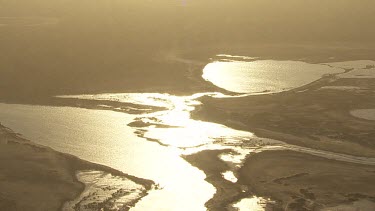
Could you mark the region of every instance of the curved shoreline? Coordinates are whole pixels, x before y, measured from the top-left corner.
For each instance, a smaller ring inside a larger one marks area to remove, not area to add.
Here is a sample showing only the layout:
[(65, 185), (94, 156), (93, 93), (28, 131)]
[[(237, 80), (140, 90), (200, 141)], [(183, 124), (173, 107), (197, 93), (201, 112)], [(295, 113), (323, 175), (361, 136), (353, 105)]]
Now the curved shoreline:
[[(369, 135), (373, 133), (374, 122), (358, 119), (349, 115), (350, 109), (374, 107), (375, 101), (369, 99), (368, 95), (373, 96), (373, 79), (342, 79), (335, 77), (340, 74), (332, 74), (306, 85), (289, 91), (266, 95), (250, 95), (243, 98), (223, 99), (206, 96), (201, 98), (202, 104), (192, 112), (193, 118), (205, 121), (215, 122), (236, 129), (254, 132), (255, 136), (279, 140), (288, 143), (282, 150), (262, 151), (253, 155), (249, 155), (239, 173), (238, 182), (232, 186), (247, 185), (250, 191), (258, 196), (269, 197), (276, 201), (276, 208), (281, 210), (287, 207), (293, 210), (309, 210), (344, 205), (350, 207), (353, 201), (368, 200), (375, 202), (375, 193), (365, 189), (369, 186), (375, 186), (371, 180), (371, 174), (375, 172), (374, 162), (375, 154), (373, 136)], [(319, 88), (329, 84), (349, 86), (353, 84), (359, 84), (364, 88), (359, 92), (345, 92), (338, 90), (323, 90)], [(325, 122), (329, 123), (334, 121), (339, 122), (344, 126), (327, 125), (331, 134), (314, 135), (314, 128)], [(309, 148), (330, 152), (334, 155), (344, 156), (337, 160), (314, 153), (306, 153), (303, 149), (309, 150)], [(346, 194), (338, 193), (324, 181), (326, 180), (341, 183), (346, 190)], [(274, 177), (274, 181), (279, 181), (276, 174), (284, 174), (287, 184), (269, 181), (269, 186), (264, 177)], [(299, 171), (294, 175), (304, 175), (308, 172), (307, 177), (302, 178), (299, 182), (295, 181), (293, 175), (287, 175), (291, 171)], [(286, 186), (297, 186), (303, 183), (308, 189), (296, 189), (291, 192)], [(347, 162), (345, 154), (359, 157), (354, 163)], [(308, 159), (314, 165), (319, 162), (327, 167), (310, 168)], [(221, 177), (222, 182), (212, 181), (218, 189), (227, 183)], [(211, 153), (193, 155), (195, 160), (203, 159)], [(339, 168), (352, 169), (351, 173), (343, 174)], [(341, 196), (324, 198), (325, 194), (338, 194)], [(218, 153), (209, 159), (221, 162), (217, 157)], [(301, 153), (288, 144), (294, 145), (302, 149)], [(332, 133), (342, 134), (338, 140)], [(307, 182), (312, 178), (316, 178), (315, 183)], [(324, 176), (326, 172), (331, 172), (332, 176)], [(293, 165), (303, 165), (299, 170)], [(204, 169), (210, 169), (210, 166), (200, 166)], [(268, 164), (264, 163), (267, 159), (273, 161)], [(220, 173), (216, 173), (216, 177), (220, 177)], [(288, 197), (296, 197), (290, 201)], [(272, 202), (269, 206), (275, 208)], [(340, 97), (345, 93), (346, 98)], [(335, 105), (344, 107), (339, 109)], [(272, 171), (273, 167), (279, 170)], [(369, 170), (362, 171), (363, 167)], [(237, 201), (232, 201), (228, 206)], [(349, 73), (352, 70), (344, 70)], [(315, 190), (309, 189), (315, 186)], [(303, 130), (297, 128), (302, 126)], [(315, 123), (315, 118), (319, 119)], [(299, 156), (298, 160), (294, 156)], [(372, 159), (367, 161), (362, 159)], [(255, 159), (259, 157), (263, 159)]]
[[(275, 139), (288, 140), (287, 142), (293, 144), (310, 147), (312, 146), (307, 144), (315, 144), (314, 148), (319, 149), (327, 150), (326, 146), (330, 146), (327, 140), (325, 145), (317, 146), (313, 139), (311, 139), (304, 137), (293, 136), (293, 135), (286, 133), (281, 133), (277, 131), (274, 131), (261, 128), (256, 129), (256, 134), (262, 137), (275, 138)], [(209, 119), (209, 121), (217, 122), (221, 124), (225, 124), (230, 126), (230, 127), (247, 130), (254, 131), (253, 125), (248, 125), (242, 121), (238, 121), (234, 118), (225, 119), (227, 116), (224, 115), (223, 119)], [(314, 82), (304, 87), (299, 88), (285, 93), (272, 94), (272, 95), (259, 96), (259, 98), (279, 97), (283, 97), (288, 96), (288, 98), (298, 92), (298, 90), (308, 87), (313, 89), (319, 86), (328, 82), (329, 77)], [(71, 105), (72, 102), (76, 103), (80, 103), (85, 102), (84, 105), (80, 105), (80, 107), (84, 107), (98, 109), (98, 103), (93, 103), (89, 101), (83, 101), (77, 100), (73, 101), (69, 101), (60, 100), (51, 100), (56, 104), (62, 105), (60, 103), (67, 105)], [(331, 146), (328, 151), (335, 151), (340, 153), (345, 152), (352, 150), (351, 145), (346, 145), (347, 149), (337, 149), (331, 150), (336, 146)], [(356, 146), (357, 151), (352, 154), (358, 156), (360, 151), (368, 156), (368, 155), (373, 156), (373, 152), (370, 148), (368, 151), (362, 150)], [(200, 166), (199, 169), (202, 169), (206, 174), (207, 169), (198, 162), (193, 166)], [(215, 115), (209, 114), (210, 117), (214, 116), (218, 116), (224, 111), (219, 109), (212, 112), (217, 112)], [(211, 177), (206, 180), (213, 184), (217, 182), (215, 186), (221, 183), (214, 179), (213, 181)], [(212, 199), (209, 206), (218, 206), (218, 204), (222, 204), (223, 202), (219, 200), (219, 202), (212, 203)], [(240, 197), (235, 197), (237, 200), (241, 198), (246, 197), (251, 192), (247, 192)], [(202, 106), (207, 106), (207, 101), (208, 97), (204, 97), (205, 102)], [(219, 174), (215, 176), (217, 180), (221, 175)], [(202, 110), (198, 111), (195, 111), (201, 114)], [(232, 198), (231, 203), (236, 202)], [(249, 96), (249, 98), (254, 98), (254, 96)], [(103, 166), (99, 168), (109, 168)], [(204, 154), (207, 152), (200, 152)], [(221, 194), (218, 189), (219, 195)], [(117, 170), (113, 170), (113, 171), (117, 172)], [(229, 107), (223, 107), (226, 108), (231, 108)], [(106, 109), (113, 110), (108, 108)], [(220, 98), (218, 101), (220, 102)], [(341, 145), (344, 143), (340, 143)], [(229, 188), (225, 188), (228, 190)], [(333, 92), (326, 92), (329, 93)]]
[[(85, 188), (84, 184), (78, 180), (76, 173), (83, 170), (97, 170), (109, 173), (115, 176), (124, 177), (144, 187), (146, 191), (150, 190), (155, 183), (152, 181), (135, 177), (109, 167), (82, 160), (80, 158), (64, 153), (58, 152), (48, 147), (41, 146), (21, 137), (10, 129), (0, 124), (0, 140), (2, 155), (0, 156), (11, 159), (14, 165), (9, 169), (3, 165), (8, 165), (6, 159), (1, 161), (0, 168), (6, 168), (6, 179), (2, 182), (0, 182), (0, 186), (7, 186), (9, 182), (13, 182), (21, 184), (23, 183), (16, 182), (18, 177), (22, 178), (25, 177), (23, 184), (18, 188), (7, 189), (2, 188), (2, 194), (8, 195), (8, 199), (1, 199), (9, 202), (4, 209), (9, 210), (18, 209), (27, 206), (27, 210), (36, 210), (40, 209), (57, 210), (61, 210), (65, 203), (78, 197)], [(23, 191), (27, 190), (32, 192), (34, 185), (39, 181), (46, 185), (46, 189), (40, 186), (39, 194), (33, 194), (33, 201), (26, 205), (28, 200), (22, 199)], [(64, 192), (57, 189), (47, 188), (52, 186), (57, 187), (62, 185)], [(46, 203), (47, 199), (42, 197), (47, 195), (53, 198)], [(38, 207), (42, 204), (49, 207)], [(28, 157), (27, 162), (22, 160)], [(24, 171), (24, 173), (15, 173), (20, 171)], [(142, 198), (148, 193), (144, 192)]]
[[(203, 103), (192, 112), (192, 118), (222, 124), (235, 129), (254, 132), (258, 137), (267, 138), (278, 140), (294, 145), (362, 157), (375, 157), (375, 151), (374, 144), (371, 140), (372, 129), (374, 122), (358, 119), (350, 115), (350, 108), (357, 106), (360, 108), (366, 106), (375, 105), (375, 101), (366, 94), (374, 95), (372, 91), (360, 93), (354, 93), (350, 92), (346, 96), (349, 100), (345, 100), (339, 97), (339, 102), (335, 102), (335, 97), (343, 92), (340, 90), (320, 90), (319, 88), (331, 83), (340, 83), (340, 80), (334, 79), (337, 75), (326, 76), (305, 86), (284, 92), (266, 95), (250, 95), (240, 98), (214, 98), (206, 95), (199, 100)], [(330, 128), (321, 128), (326, 133), (330, 132), (334, 134), (318, 134), (314, 136), (315, 131), (314, 127), (323, 122), (333, 122), (331, 121), (342, 122), (343, 126), (335, 125), (331, 123)], [(336, 133), (349, 133), (342, 128), (350, 129), (354, 132), (358, 133), (358, 137), (348, 134), (346, 134), (348, 141), (344, 138), (336, 139)], [(356, 130), (353, 128), (355, 124), (360, 124), (365, 128)], [(346, 105), (341, 109), (337, 109), (334, 105), (340, 103)], [(370, 81), (365, 81), (364, 85), (370, 86)], [(354, 102), (362, 103), (365, 105), (353, 105)], [(366, 139), (368, 142), (360, 143), (361, 139)], [(358, 130), (364, 130), (363, 134), (359, 133)]]

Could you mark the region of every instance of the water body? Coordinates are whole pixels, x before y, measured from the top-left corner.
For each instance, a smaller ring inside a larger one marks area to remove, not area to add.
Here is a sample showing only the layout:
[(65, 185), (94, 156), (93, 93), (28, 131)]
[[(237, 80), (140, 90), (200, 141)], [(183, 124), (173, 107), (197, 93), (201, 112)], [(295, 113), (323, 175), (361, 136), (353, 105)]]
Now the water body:
[[(135, 176), (152, 180), (159, 184), (162, 189), (152, 191), (137, 204), (132, 210), (154, 210), (156, 206), (160, 210), (206, 210), (204, 204), (215, 194), (215, 188), (204, 180), (206, 176), (203, 172), (192, 166), (180, 157), (183, 154), (188, 154), (207, 149), (231, 149), (237, 152), (236, 154), (224, 154), (220, 156), (223, 161), (235, 164), (235, 168), (228, 172), (221, 172), (224, 178), (233, 182), (237, 180), (234, 173), (241, 165), (246, 155), (264, 150), (289, 149), (332, 159), (374, 165), (375, 159), (359, 158), (289, 145), (279, 141), (259, 138), (248, 132), (231, 129), (219, 124), (194, 120), (190, 118), (190, 113), (199, 102), (196, 98), (205, 94), (198, 94), (191, 96), (173, 96), (166, 94), (111, 94), (83, 96), (69, 96), (73, 98), (88, 98), (101, 100), (106, 99), (118, 101), (129, 99), (133, 102), (143, 99), (141, 103), (149, 103), (149, 105), (164, 105), (168, 110), (136, 115), (105, 110), (95, 110), (67, 107), (55, 107), (5, 104), (0, 104), (0, 122), (37, 143), (54, 148), (59, 151), (75, 155), (83, 159), (109, 166)], [(128, 123), (141, 122), (140, 126), (129, 127)], [(248, 206), (255, 203), (240, 203), (235, 206)], [(213, 93), (206, 93), (206, 95), (213, 95)]]
[(0, 104), (0, 115), (1, 123), (11, 128), (37, 143), (54, 148), (59, 151), (75, 155), (83, 159), (109, 166), (135, 176), (152, 180), (159, 184), (164, 189), (151, 192), (147, 200), (142, 200), (139, 205), (140, 210), (154, 210), (155, 206), (162, 210), (205, 210), (204, 203), (211, 198), (215, 191), (214, 187), (205, 181), (205, 174), (182, 159), (179, 150), (169, 147), (164, 147), (156, 143), (147, 141), (137, 136), (132, 128), (126, 125), (136, 117), (128, 114), (110, 111), (81, 109), (79, 108), (34, 106), (22, 105)]
[(270, 200), (268, 199), (253, 197), (255, 198), (247, 198), (243, 199), (237, 203), (233, 205), (233, 207), (240, 211), (245, 211), (249, 209), (246, 209), (250, 207), (252, 208), (251, 211), (262, 211), (266, 210), (266, 207), (267, 203), (270, 203)]
[[(158, 111), (150, 114), (134, 115), (105, 110), (95, 110), (67, 107), (56, 107), (4, 104), (0, 104), (0, 115), (1, 123), (11, 128), (37, 143), (54, 148), (59, 151), (75, 155), (83, 159), (109, 166), (135, 176), (152, 180), (159, 184), (162, 189), (152, 191), (131, 210), (152, 210), (156, 207), (160, 210), (206, 210), (204, 205), (215, 193), (215, 188), (204, 180), (206, 176), (203, 172), (192, 166), (180, 157), (183, 154), (188, 154), (207, 149), (218, 149), (231, 148), (238, 151), (238, 155), (226, 156), (228, 162), (242, 161), (245, 156), (259, 145), (263, 146), (262, 141), (249, 132), (234, 130), (219, 124), (197, 121), (190, 118), (190, 113), (198, 103), (196, 98), (205, 94), (183, 97), (164, 94), (110, 94), (94, 96), (72, 96), (70, 97), (101, 99), (105, 98), (117, 101), (137, 102), (141, 104), (162, 105), (169, 109), (165, 111)], [(149, 123), (148, 127), (129, 127), (128, 123), (139, 122)], [(246, 139), (248, 149), (241, 149), (241, 144)], [(274, 141), (264, 141), (270, 144)], [(231, 180), (236, 180), (233, 174)], [(151, 141), (158, 138), (158, 142)], [(158, 128), (157, 125), (165, 125)]]
[[(117, 101), (127, 98), (129, 102), (149, 103), (151, 105), (164, 105), (169, 110), (156, 112), (151, 114), (135, 115), (104, 110), (95, 110), (67, 107), (56, 107), (4, 104), (0, 104), (0, 118), (2, 123), (37, 143), (54, 148), (59, 151), (75, 155), (83, 159), (109, 166), (135, 176), (152, 180), (159, 184), (162, 189), (151, 191), (148, 196), (142, 199), (132, 210), (152, 210), (156, 207), (160, 210), (206, 210), (204, 205), (215, 193), (215, 188), (204, 180), (206, 176), (203, 172), (192, 166), (180, 157), (183, 153), (187, 154), (206, 149), (226, 148), (213, 143), (224, 138), (232, 143), (253, 137), (253, 133), (242, 131), (237, 131), (218, 124), (193, 120), (190, 117), (190, 112), (198, 102), (194, 99), (202, 95), (182, 97), (172, 96), (165, 94), (126, 94), (114, 96), (110, 94), (104, 96)], [(141, 121), (151, 124), (147, 127), (131, 127), (127, 125), (136, 121)], [(158, 143), (146, 139), (160, 139)], [(161, 124), (171, 127), (154, 127)], [(99, 95), (96, 99), (104, 98)]]
[[(209, 64), (204, 68), (202, 77), (216, 85), (227, 90), (240, 93), (270, 93), (284, 91), (299, 87), (310, 83), (320, 78), (326, 74), (335, 74), (345, 72), (341, 67), (336, 67), (319, 64), (313, 64), (297, 61), (279, 61), (269, 60), (247, 61), (224, 61), (215, 61)], [(233, 56), (228, 58), (233, 59)]]
[[(204, 180), (206, 176), (203, 172), (191, 165), (181, 158), (181, 154), (188, 154), (207, 149), (223, 149), (230, 148), (238, 154), (223, 154), (219, 156), (223, 161), (233, 163), (237, 169), (221, 173), (224, 178), (235, 183), (237, 179), (234, 172), (240, 167), (243, 160), (247, 154), (265, 150), (289, 149), (322, 157), (349, 162), (375, 165), (375, 159), (361, 158), (305, 148), (289, 145), (275, 140), (261, 139), (249, 132), (234, 130), (219, 124), (194, 120), (190, 118), (190, 112), (200, 103), (197, 98), (204, 95), (209, 95), (215, 97), (235, 97), (223, 95), (219, 93), (200, 93), (190, 96), (177, 96), (155, 93), (139, 93), (125, 94), (112, 94), (65, 96), (61, 97), (113, 101), (164, 107), (165, 111), (157, 111), (146, 114), (130, 114), (104, 110), (93, 110), (77, 108), (0, 104), (0, 119), (1, 123), (39, 144), (51, 147), (59, 151), (72, 154), (86, 160), (103, 164), (120, 170), (131, 175), (152, 180), (161, 185), (162, 190), (153, 190), (135, 206), (132, 210), (188, 210), (206, 210), (204, 204), (215, 194), (215, 188)], [(254, 210), (263, 208), (264, 199), (256, 198), (244, 199), (232, 205), (245, 210), (254, 204)], [(247, 87), (247, 78), (244, 69), (233, 75), (232, 86)], [(309, 64), (298, 62), (285, 62), (271, 61), (270, 69), (277, 72), (274, 66), (278, 63), (282, 70), (287, 65), (298, 64), (302, 67)], [(258, 90), (267, 90), (272, 83), (266, 81), (273, 75), (268, 73), (264, 75), (265, 83), (254, 83)], [(344, 71), (340, 66), (336, 69), (325, 65), (317, 65), (324, 68), (317, 76), (327, 72)], [(82, 177), (88, 184), (93, 179)], [(290, 86), (295, 79), (291, 82), (279, 83)], [(280, 86), (273, 86), (275, 91), (280, 90)], [(224, 81), (220, 86), (225, 86), (229, 81)], [(102, 105), (109, 109), (110, 105)], [(289, 77), (284, 75), (285, 81)], [(235, 88), (237, 92), (241, 89)]]

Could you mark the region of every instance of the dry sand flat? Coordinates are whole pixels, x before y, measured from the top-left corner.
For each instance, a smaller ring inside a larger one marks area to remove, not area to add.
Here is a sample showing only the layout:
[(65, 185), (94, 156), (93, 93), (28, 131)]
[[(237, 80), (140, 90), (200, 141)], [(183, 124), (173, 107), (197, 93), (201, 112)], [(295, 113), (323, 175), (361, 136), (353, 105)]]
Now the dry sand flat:
[(289, 151), (265, 151), (248, 157), (244, 165), (239, 171), (239, 184), (248, 186), (258, 196), (270, 197), (276, 201), (280, 210), (315, 210), (326, 207), (336, 206), (339, 204), (349, 204), (354, 201), (361, 200), (368, 200), (375, 204), (375, 186), (373, 178), (375, 177), (375, 166), (370, 166), (360, 165), (330, 160), (297, 152)]
[(65, 201), (73, 200), (76, 197), (83, 191), (84, 185), (77, 180), (76, 176), (76, 172), (80, 170), (98, 170), (111, 173), (115, 175), (123, 176), (145, 186), (148, 190), (151, 186), (152, 182), (127, 175), (115, 170), (99, 165), (90, 163), (69, 155), (57, 152), (49, 148), (38, 146), (20, 137), (8, 129), (0, 125), (0, 210), (12, 211), (15, 210), (33, 210), (37, 211), (42, 210), (59, 210)]

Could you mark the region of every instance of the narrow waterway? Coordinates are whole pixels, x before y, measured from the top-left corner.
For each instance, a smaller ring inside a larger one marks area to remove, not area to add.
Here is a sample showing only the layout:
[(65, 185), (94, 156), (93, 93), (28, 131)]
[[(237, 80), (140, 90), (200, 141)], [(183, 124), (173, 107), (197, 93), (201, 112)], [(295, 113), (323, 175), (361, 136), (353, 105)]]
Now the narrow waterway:
[[(51, 147), (59, 151), (69, 153), (90, 161), (103, 164), (120, 170), (131, 175), (152, 180), (161, 186), (161, 190), (153, 190), (131, 210), (154, 210), (156, 206), (160, 210), (205, 210), (205, 202), (209, 200), (215, 192), (215, 188), (204, 180), (206, 176), (203, 172), (186, 162), (180, 155), (192, 153), (207, 149), (232, 149), (239, 153), (235, 155), (221, 155), (224, 161), (240, 164), (247, 154), (265, 150), (289, 149), (336, 160), (374, 165), (375, 159), (361, 158), (289, 145), (279, 141), (259, 138), (249, 132), (235, 130), (219, 124), (195, 120), (190, 118), (190, 113), (199, 102), (197, 98), (203, 95), (223, 97), (220, 93), (203, 93), (190, 96), (174, 96), (166, 94), (155, 94), (140, 93), (136, 94), (110, 94), (71, 96), (68, 97), (96, 100), (112, 100), (142, 104), (164, 106), (167, 110), (137, 115), (104, 110), (95, 110), (67, 107), (56, 107), (4, 104), (0, 104), (0, 115), (1, 123), (39, 144)], [(222, 172), (223, 177), (231, 181), (236, 181), (233, 172)]]
[[(375, 159), (350, 156), (289, 145), (276, 140), (259, 138), (250, 132), (235, 130), (219, 124), (191, 119), (190, 114), (200, 102), (198, 98), (202, 96), (223, 97), (235, 97), (224, 95), (220, 93), (198, 93), (191, 96), (178, 96), (156, 93), (126, 93), (122, 94), (108, 94), (65, 96), (58, 96), (62, 98), (76, 98), (90, 100), (112, 101), (162, 107), (166, 109), (144, 114), (131, 114), (106, 110), (98, 110), (67, 107), (58, 107), (4, 104), (0, 104), (0, 122), (10, 128), (36, 143), (50, 147), (59, 151), (75, 155), (86, 160), (106, 165), (134, 176), (153, 180), (161, 188), (153, 190), (133, 207), (132, 210), (188, 210), (206, 210), (205, 203), (212, 197), (216, 190), (213, 186), (205, 181), (206, 175), (201, 171), (184, 160), (181, 155), (193, 153), (207, 149), (231, 149), (238, 154), (223, 154), (219, 157), (224, 161), (234, 163), (240, 166), (246, 155), (264, 150), (272, 150), (289, 149), (331, 159), (362, 164), (375, 165)], [(236, 209), (254, 204), (254, 210), (262, 210), (256, 200), (266, 204), (266, 199), (256, 197), (251, 199), (244, 199), (233, 205)], [(224, 178), (232, 182), (238, 181), (233, 171), (221, 172)], [(108, 109), (117, 110), (109, 105), (104, 105)], [(273, 91), (280, 90), (281, 86)]]
[(151, 192), (149, 197), (153, 198), (152, 203), (141, 202), (143, 210), (154, 210), (155, 206), (162, 210), (205, 210), (204, 203), (211, 198), (215, 191), (214, 187), (205, 181), (205, 173), (192, 166), (180, 157), (180, 150), (170, 147), (165, 147), (137, 136), (132, 128), (126, 125), (136, 118), (136, 116), (112, 111), (80, 109), (81, 108), (35, 106), (22, 105), (0, 104), (0, 118), (2, 124), (20, 133), (27, 138), (39, 144), (47, 146), (59, 151), (72, 154), (86, 160), (106, 165), (134, 176), (150, 179), (159, 184), (162, 189)]

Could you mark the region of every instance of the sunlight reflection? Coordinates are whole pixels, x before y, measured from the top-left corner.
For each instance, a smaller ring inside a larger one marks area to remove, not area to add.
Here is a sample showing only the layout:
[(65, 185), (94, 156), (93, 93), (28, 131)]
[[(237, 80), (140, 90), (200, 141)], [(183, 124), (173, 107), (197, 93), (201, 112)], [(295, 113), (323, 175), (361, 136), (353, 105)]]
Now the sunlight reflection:
[[(249, 138), (255, 136), (249, 132), (235, 130), (219, 124), (191, 119), (191, 113), (195, 108), (195, 106), (201, 104), (196, 98), (207, 95), (217, 97), (224, 97), (225, 95), (218, 93), (198, 93), (191, 96), (175, 96), (167, 94), (151, 93), (125, 93), (123, 94), (108, 94), (88, 95), (66, 96), (59, 96), (62, 97), (71, 97), (83, 99), (98, 100), (106, 100), (127, 103), (131, 103), (152, 106), (157, 106), (167, 108), (167, 110), (159, 111), (153, 113), (145, 114), (139, 118), (143, 123), (147, 123), (149, 126), (145, 128), (142, 125), (142, 129), (146, 130), (142, 135), (144, 138), (155, 139), (166, 145), (183, 148), (200, 146), (206, 144), (212, 143), (224, 137), (227, 142), (231, 140), (235, 141)], [(156, 127), (161, 125), (165, 125), (165, 127)]]
[(109, 166), (134, 176), (155, 181), (163, 189), (151, 191), (148, 196), (142, 199), (133, 210), (152, 210), (155, 206), (163, 210), (205, 210), (204, 203), (212, 197), (215, 192), (215, 188), (204, 180), (206, 176), (202, 171), (192, 166), (180, 156), (182, 150), (171, 147), (164, 147), (156, 143), (146, 141), (134, 134), (134, 129), (127, 125), (139, 116), (124, 113), (105, 110), (99, 110), (64, 107), (30, 106), (24, 105), (0, 104), (0, 114), (3, 124), (16, 129), (26, 137), (39, 144), (47, 146), (64, 153), (68, 153), (89, 161)]
[(237, 178), (234, 174), (233, 171), (227, 171), (222, 173), (223, 178), (233, 183), (236, 183), (238, 179)]
[[(134, 94), (104, 94), (96, 95), (64, 96), (94, 100), (105, 100), (168, 108), (165, 110), (152, 112), (146, 114), (134, 115), (133, 121), (137, 123), (130, 126), (137, 128), (135, 132), (139, 137), (156, 142), (164, 146), (170, 146), (164, 149), (174, 149), (175, 156), (173, 163), (171, 159), (164, 156), (159, 156), (156, 160), (169, 160), (169, 162), (163, 162), (163, 176), (155, 179), (163, 189), (159, 190), (151, 191), (149, 195), (140, 201), (133, 210), (146, 210), (152, 205), (157, 207), (162, 206), (169, 210), (168, 206), (175, 206), (177, 203), (165, 204), (159, 204), (167, 198), (171, 201), (180, 201), (176, 197), (190, 198), (189, 201), (194, 202), (195, 205), (204, 203), (207, 198), (212, 192), (213, 187), (209, 188), (206, 184), (200, 182), (205, 179), (205, 174), (197, 169), (196, 173), (193, 169), (186, 170), (186, 162), (179, 155), (196, 152), (206, 149), (235, 149), (237, 152), (227, 156), (221, 155), (223, 160), (233, 163), (233, 170), (226, 172), (222, 172), (224, 178), (234, 182), (238, 181), (233, 172), (240, 168), (240, 164), (249, 152), (254, 150), (251, 148), (247, 148), (244, 144), (248, 143), (252, 147), (257, 147), (262, 140), (257, 140), (253, 133), (231, 129), (223, 125), (195, 120), (191, 118), (191, 113), (199, 103), (198, 97), (204, 96), (223, 97), (221, 93), (198, 93), (192, 96), (174, 96), (167, 94), (156, 94), (152, 93)], [(148, 171), (158, 171), (159, 165), (153, 165)], [(192, 193), (196, 189), (202, 190), (191, 199)], [(201, 210), (197, 207), (193, 208), (193, 203), (187, 210)], [(172, 172), (178, 172), (178, 175)], [(149, 177), (141, 175), (148, 179)], [(236, 163), (238, 159), (240, 163)], [(247, 149), (240, 149), (244, 147)]]
[(270, 201), (260, 197), (255, 197), (251, 198), (247, 198), (243, 199), (237, 203), (233, 205), (233, 207), (240, 211), (250, 211), (248, 210), (255, 211), (264, 211), (268, 209), (266, 209), (267, 203), (270, 203)]
[(204, 68), (202, 77), (207, 80), (220, 87), (230, 91), (242, 93), (270, 93), (283, 91), (302, 86), (312, 82), (320, 78), (326, 74), (341, 73), (345, 71), (341, 68), (318, 64), (311, 64), (299, 61), (285, 61), (263, 60), (251, 61), (233, 60), (238, 57), (229, 56), (231, 61), (223, 61), (223, 59), (210, 63)]
[(62, 209), (63, 211), (78, 210), (82, 211), (99, 210), (120, 210), (127, 209), (129, 205), (136, 202), (140, 198), (143, 196), (145, 189), (142, 185), (136, 183), (124, 177), (114, 176), (108, 173), (103, 172), (99, 171), (79, 171), (77, 175), (78, 180), (86, 185), (85, 190), (81, 193), (79, 197), (72, 201), (65, 203)]

